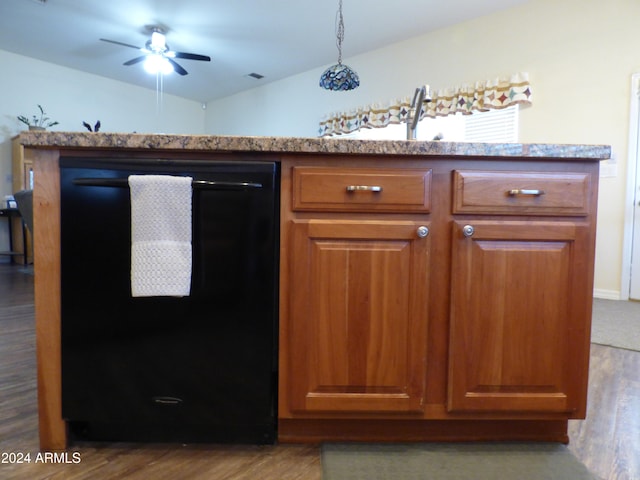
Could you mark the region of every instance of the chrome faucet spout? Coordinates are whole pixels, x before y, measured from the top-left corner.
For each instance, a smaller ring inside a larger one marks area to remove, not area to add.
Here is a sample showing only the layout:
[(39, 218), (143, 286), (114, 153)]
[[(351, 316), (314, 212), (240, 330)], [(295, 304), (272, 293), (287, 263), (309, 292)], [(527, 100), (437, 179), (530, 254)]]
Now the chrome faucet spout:
[(410, 107), (407, 120), (407, 140), (416, 140), (417, 127), (422, 109), (423, 103), (431, 102), (430, 88), (428, 84), (421, 87), (416, 88)]

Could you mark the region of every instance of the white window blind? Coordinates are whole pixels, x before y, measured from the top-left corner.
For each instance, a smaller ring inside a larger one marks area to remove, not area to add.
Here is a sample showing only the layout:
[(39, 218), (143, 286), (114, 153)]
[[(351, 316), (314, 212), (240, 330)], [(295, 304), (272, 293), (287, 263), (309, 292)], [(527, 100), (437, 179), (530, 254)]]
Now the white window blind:
[(495, 110), (490, 110), (485, 112), (473, 114), (465, 117), (465, 141), (470, 142), (514, 143), (518, 141), (518, 104), (507, 108)]

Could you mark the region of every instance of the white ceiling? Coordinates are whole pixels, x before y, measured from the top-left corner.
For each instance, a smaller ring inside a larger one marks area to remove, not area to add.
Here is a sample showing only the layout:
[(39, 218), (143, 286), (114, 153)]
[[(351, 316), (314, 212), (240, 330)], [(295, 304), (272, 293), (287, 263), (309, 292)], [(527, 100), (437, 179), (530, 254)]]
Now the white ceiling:
[[(0, 49), (155, 90), (155, 77), (145, 73), (141, 65), (123, 66), (123, 62), (140, 55), (135, 49), (99, 41), (104, 38), (142, 47), (148, 38), (145, 25), (162, 25), (168, 28), (167, 41), (172, 50), (212, 56), (212, 62), (185, 60), (177, 61), (190, 73), (183, 77), (173, 73), (164, 78), (164, 92), (203, 102), (222, 97), (269, 82), (336, 62), (335, 25), (338, 0), (0, 0)], [(524, 0), (343, 0), (345, 31), (343, 57), (349, 57), (450, 25), (525, 3)], [(265, 76), (260, 81), (246, 76), (252, 71)]]

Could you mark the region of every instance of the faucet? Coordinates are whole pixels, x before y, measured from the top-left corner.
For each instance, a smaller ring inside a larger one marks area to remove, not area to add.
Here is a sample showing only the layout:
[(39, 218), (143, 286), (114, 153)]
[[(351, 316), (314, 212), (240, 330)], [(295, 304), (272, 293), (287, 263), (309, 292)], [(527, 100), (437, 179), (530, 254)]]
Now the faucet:
[(407, 140), (416, 140), (417, 126), (420, 119), (420, 115), (422, 108), (422, 104), (431, 102), (432, 98), (431, 97), (429, 84), (416, 88), (409, 111), (407, 121)]

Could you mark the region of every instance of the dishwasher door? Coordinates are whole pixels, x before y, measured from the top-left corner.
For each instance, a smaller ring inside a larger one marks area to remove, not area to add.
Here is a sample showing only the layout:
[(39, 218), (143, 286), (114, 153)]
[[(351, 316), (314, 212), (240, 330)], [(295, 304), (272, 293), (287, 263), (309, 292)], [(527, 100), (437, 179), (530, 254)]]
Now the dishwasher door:
[[(277, 308), (279, 174), (277, 162), (242, 162), (149, 160), (61, 158), (62, 364), (63, 419), (67, 420), (72, 440), (274, 443), (276, 436)], [(159, 174), (193, 176), (193, 259), (191, 296), (132, 298), (130, 283), (131, 253), (130, 199), (126, 179), (129, 175)], [(216, 184), (197, 189), (196, 182)]]

